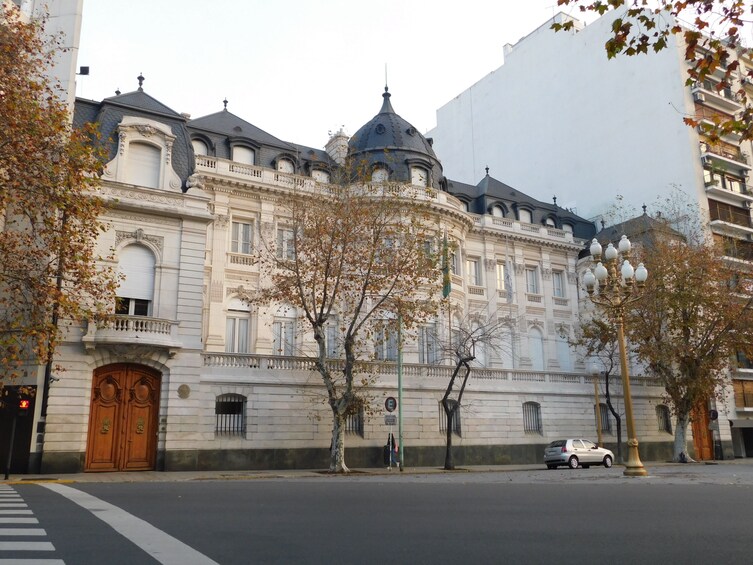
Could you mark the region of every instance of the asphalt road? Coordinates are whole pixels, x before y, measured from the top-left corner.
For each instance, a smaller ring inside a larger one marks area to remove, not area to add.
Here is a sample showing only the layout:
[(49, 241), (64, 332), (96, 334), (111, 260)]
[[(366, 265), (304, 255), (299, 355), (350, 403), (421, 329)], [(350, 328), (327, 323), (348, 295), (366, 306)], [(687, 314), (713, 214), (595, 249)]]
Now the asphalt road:
[(47, 487), (36, 483), (10, 486), (27, 505), (55, 551), (0, 551), (0, 558), (48, 558), (71, 564), (207, 563), (236, 564), (263, 563), (407, 563), (663, 563), (752, 564), (753, 462), (749, 465), (666, 467), (647, 478), (624, 478), (620, 469), (538, 470), (474, 473), (356, 475), (347, 477), (311, 476), (249, 480), (113, 483), (86, 483)]

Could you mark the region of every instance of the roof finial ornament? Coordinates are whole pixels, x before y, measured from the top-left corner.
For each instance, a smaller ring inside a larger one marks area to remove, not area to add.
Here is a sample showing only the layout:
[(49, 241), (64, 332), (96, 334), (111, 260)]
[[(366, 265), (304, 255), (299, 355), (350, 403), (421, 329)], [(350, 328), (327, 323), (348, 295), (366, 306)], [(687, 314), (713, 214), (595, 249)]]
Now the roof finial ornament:
[(605, 228), (605, 221), (602, 217), (601, 222), (601, 227), (603, 231)]
[(116, 87), (115, 94), (117, 96), (119, 96), (121, 93), (120, 89), (118, 88), (120, 87)]
[(387, 63), (385, 63), (385, 92), (388, 92), (388, 76)]
[(555, 206), (557, 206), (557, 199), (556, 195), (554, 196), (553, 197), (553, 201)]
[(228, 101), (226, 97), (225, 97), (223, 101), (224, 109), (225, 110), (227, 110)]
[(143, 83), (145, 79), (145, 78), (141, 72), (137, 78), (139, 85), (138, 91), (143, 91)]
[(644, 216), (645, 214), (646, 216), (647, 211), (647, 207), (644, 203), (642, 206)]
[(490, 168), (487, 166), (485, 167), (486, 175), (487, 176), (489, 176), (489, 172)]

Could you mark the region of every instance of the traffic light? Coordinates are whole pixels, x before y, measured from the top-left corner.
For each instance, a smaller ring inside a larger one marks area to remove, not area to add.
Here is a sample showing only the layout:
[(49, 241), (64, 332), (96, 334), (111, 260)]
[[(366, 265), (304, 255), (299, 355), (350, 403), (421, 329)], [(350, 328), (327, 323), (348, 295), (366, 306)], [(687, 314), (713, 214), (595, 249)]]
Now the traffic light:
[(30, 400), (26, 399), (19, 399), (18, 404), (18, 416), (26, 416), (30, 407)]

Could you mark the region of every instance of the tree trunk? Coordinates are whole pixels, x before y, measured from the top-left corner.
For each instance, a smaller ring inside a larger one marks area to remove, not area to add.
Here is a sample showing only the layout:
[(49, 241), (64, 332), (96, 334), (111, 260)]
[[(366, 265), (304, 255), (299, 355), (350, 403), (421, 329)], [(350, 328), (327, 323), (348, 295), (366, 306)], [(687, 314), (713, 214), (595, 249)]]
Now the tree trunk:
[(609, 372), (605, 376), (605, 390), (606, 402), (609, 410), (615, 419), (617, 438), (617, 460), (624, 463), (622, 451), (622, 436), (621, 417), (613, 406), (609, 386)]
[(677, 413), (673, 449), (673, 461), (678, 462), (681, 460), (681, 454), (684, 454), (687, 462), (692, 460), (688, 454), (687, 447), (687, 429), (690, 419), (688, 413)]
[(329, 473), (348, 473), (349, 470), (345, 463), (345, 450), (344, 441), (345, 419), (337, 410), (333, 409), (333, 428), (330, 455), (330, 462)]
[(445, 410), (447, 417), (446, 440), (446, 448), (444, 468), (446, 470), (454, 470), (454, 466), (452, 452), (452, 433), (455, 413), (455, 409), (447, 411), (445, 406)]

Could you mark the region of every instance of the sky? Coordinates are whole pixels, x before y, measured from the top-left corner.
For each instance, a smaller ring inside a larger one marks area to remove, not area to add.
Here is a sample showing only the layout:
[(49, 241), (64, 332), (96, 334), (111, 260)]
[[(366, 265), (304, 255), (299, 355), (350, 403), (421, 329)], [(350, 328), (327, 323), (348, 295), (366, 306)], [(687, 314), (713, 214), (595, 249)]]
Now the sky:
[(90, 75), (77, 77), (77, 96), (96, 100), (137, 89), (140, 72), (145, 78), (143, 89), (176, 112), (187, 112), (193, 119), (222, 110), (225, 97), (231, 112), (280, 139), (322, 149), (330, 133), (342, 128), (351, 136), (380, 110), (386, 74), (394, 110), (424, 134), (436, 125), (436, 110), (503, 63), (503, 45), (513, 44), (561, 11), (554, 0), (383, 0), (372, 2), (358, 0), (125, 0), (84, 0), (78, 66), (90, 66)]

